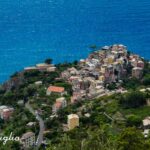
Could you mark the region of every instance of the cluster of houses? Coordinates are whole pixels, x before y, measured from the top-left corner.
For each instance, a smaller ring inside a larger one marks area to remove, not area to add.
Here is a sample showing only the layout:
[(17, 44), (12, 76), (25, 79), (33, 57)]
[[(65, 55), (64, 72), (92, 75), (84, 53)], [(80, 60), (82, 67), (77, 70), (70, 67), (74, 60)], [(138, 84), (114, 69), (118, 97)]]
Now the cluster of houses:
[(120, 81), (127, 76), (128, 72), (128, 69), (131, 68), (132, 70), (132, 76), (136, 78), (140, 79), (142, 76), (144, 65), (144, 63), (141, 58), (138, 55), (130, 54), (130, 56), (127, 50), (125, 45), (114, 45), (112, 46), (106, 46), (101, 49), (90, 54), (88, 58), (80, 61), (79, 65), (81, 69), (79, 70), (73, 67), (68, 69), (63, 72), (62, 71), (61, 77), (67, 81), (72, 85), (73, 93), (71, 100), (72, 104), (73, 103), (79, 100), (87, 98), (93, 98), (108, 92), (105, 88), (105, 85), (112, 83), (114, 83)]
[(1, 106), (0, 107), (0, 118), (6, 121), (10, 119), (14, 111), (14, 108), (3, 105)]
[(129, 59), (131, 63), (131, 64), (133, 67), (132, 72), (132, 76), (138, 79), (140, 79), (142, 76), (143, 75), (144, 63), (138, 55), (131, 55)]
[[(46, 95), (47, 93), (48, 97), (51, 93), (56, 93), (61, 96), (61, 97), (57, 98), (52, 108), (52, 117), (57, 115), (57, 112), (61, 109), (66, 107), (67, 105), (67, 101), (65, 97), (62, 97), (64, 95), (68, 93), (64, 90), (66, 89), (62, 87), (53, 86), (49, 86), (47, 89)], [(79, 116), (76, 114), (72, 114), (68, 115), (68, 118), (67, 125), (65, 125), (66, 130), (70, 130), (74, 129), (74, 128), (79, 126)]]
[[(97, 97), (105, 94), (109, 92), (104, 86), (111, 83), (116, 83), (120, 81), (127, 76), (129, 67), (132, 72), (132, 77), (139, 79), (142, 77), (144, 66), (144, 62), (138, 55), (132, 54), (129, 55), (125, 45), (115, 45), (111, 46), (105, 46), (100, 50), (94, 52), (90, 54), (88, 58), (80, 60), (79, 65), (80, 69), (78, 70), (73, 67), (68, 69), (61, 73), (61, 78), (68, 82), (72, 85), (73, 94), (71, 98), (71, 103), (75, 103), (76, 101)], [(53, 93), (56, 93), (60, 96), (56, 100), (52, 108), (52, 115), (56, 115), (59, 110), (67, 106), (67, 102), (65, 97), (62, 97), (67, 94), (64, 87), (52, 86), (52, 85), (47, 88), (46, 95), (49, 96)], [(67, 130), (71, 130), (79, 126), (79, 116), (76, 114), (69, 114), (68, 117), (66, 126)], [(21, 139), (22, 143), (25, 147), (29, 147), (35, 145), (35, 133), (29, 132), (23, 135)], [(57, 68), (50, 64), (42, 64), (38, 64), (33, 67), (28, 67), (23, 70), (27, 71), (35, 70), (53, 72)], [(143, 120), (143, 123), (147, 130), (147, 125), (147, 123), (149, 127), (150, 122), (150, 118), (146, 118), (146, 120)], [(0, 113), (3, 118), (9, 118), (11, 116), (11, 112), (8, 117), (6, 117), (5, 110), (2, 114), (0, 107)], [(34, 84), (41, 85), (43, 82), (39, 81)], [(88, 118), (90, 114), (86, 114)]]
[(36, 66), (33, 66), (24, 68), (24, 71), (32, 71), (36, 70), (41, 71), (53, 72), (57, 69), (56, 68), (53, 64), (39, 63), (41, 64), (36, 64)]
[[(29, 131), (29, 132), (24, 133), (21, 138), (20, 141), (24, 148), (26, 149), (36, 145), (36, 140), (35, 133)], [(71, 130), (79, 126), (79, 116), (76, 114), (70, 114), (69, 116), (68, 114), (67, 129), (67, 130)]]

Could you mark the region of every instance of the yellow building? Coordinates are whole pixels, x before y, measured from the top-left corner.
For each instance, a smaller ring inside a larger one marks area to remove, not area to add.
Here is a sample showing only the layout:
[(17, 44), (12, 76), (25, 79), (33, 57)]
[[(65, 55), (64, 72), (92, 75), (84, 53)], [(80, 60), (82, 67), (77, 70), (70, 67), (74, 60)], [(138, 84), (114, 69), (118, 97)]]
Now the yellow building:
[(111, 64), (114, 62), (114, 56), (109, 56), (108, 59), (108, 63)]
[(101, 70), (99, 70), (103, 73), (107, 72), (106, 71), (107, 65), (105, 64), (101, 66)]
[(106, 78), (102, 75), (103, 76), (99, 76), (99, 80), (102, 81), (106, 80), (104, 79)]
[(78, 126), (79, 126), (79, 116), (75, 114), (71, 114), (69, 115), (68, 116), (68, 126), (69, 130), (71, 130)]
[(124, 62), (123, 58), (119, 58), (121, 59), (117, 59), (117, 61), (119, 64), (123, 64)]

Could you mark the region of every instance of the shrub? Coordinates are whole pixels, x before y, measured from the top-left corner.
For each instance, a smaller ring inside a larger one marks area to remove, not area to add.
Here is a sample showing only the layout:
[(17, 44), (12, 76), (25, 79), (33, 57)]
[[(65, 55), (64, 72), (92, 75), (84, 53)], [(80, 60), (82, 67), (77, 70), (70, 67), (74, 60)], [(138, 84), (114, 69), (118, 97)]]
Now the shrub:
[(135, 91), (131, 92), (126, 94), (127, 95), (121, 96), (120, 100), (120, 104), (125, 108), (136, 108), (142, 106), (146, 104), (146, 99), (145, 95), (141, 92), (137, 91)]
[(141, 123), (141, 118), (135, 115), (129, 115), (127, 118), (127, 126), (134, 126), (138, 127)]

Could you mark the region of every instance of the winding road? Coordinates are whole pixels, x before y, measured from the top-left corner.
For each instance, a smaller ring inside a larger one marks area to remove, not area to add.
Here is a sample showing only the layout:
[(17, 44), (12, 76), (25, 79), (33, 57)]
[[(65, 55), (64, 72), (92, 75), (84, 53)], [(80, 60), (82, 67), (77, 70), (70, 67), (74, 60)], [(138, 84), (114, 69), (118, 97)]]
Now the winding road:
[(29, 103), (28, 101), (25, 105), (26, 108), (35, 116), (39, 123), (40, 129), (36, 143), (37, 148), (39, 148), (41, 145), (43, 141), (43, 135), (45, 128), (43, 119), (37, 114), (36, 114), (34, 110)]

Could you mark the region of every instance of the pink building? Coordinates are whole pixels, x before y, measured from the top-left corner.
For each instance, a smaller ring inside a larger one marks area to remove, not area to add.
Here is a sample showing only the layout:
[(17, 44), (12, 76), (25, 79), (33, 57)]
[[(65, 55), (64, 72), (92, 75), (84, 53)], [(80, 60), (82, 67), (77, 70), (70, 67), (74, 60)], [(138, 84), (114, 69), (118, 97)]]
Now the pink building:
[(67, 102), (65, 98), (63, 97), (57, 99), (56, 100), (55, 104), (54, 104), (52, 109), (53, 113), (56, 113), (58, 110), (67, 106)]
[(137, 66), (138, 67), (144, 68), (144, 62), (142, 61), (138, 61)]
[(138, 79), (140, 79), (141, 78), (143, 73), (143, 69), (139, 67), (134, 67), (132, 70), (132, 77), (134, 77)]

